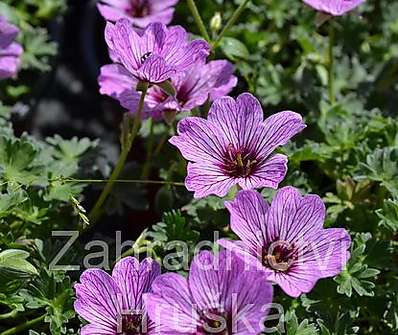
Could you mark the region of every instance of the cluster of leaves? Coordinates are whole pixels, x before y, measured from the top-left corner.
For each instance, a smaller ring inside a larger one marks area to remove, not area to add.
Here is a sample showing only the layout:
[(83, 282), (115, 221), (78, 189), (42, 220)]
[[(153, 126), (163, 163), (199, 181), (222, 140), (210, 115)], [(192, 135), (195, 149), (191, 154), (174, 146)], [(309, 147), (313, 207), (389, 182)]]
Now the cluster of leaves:
[(13, 102), (29, 93), (32, 94), (37, 91), (37, 87), (32, 86), (32, 76), (37, 77), (37, 71), (46, 72), (51, 70), (51, 61), (57, 53), (57, 44), (51, 40), (47, 29), (45, 28), (50, 20), (61, 13), (66, 9), (66, 0), (5, 0), (0, 3), (0, 16), (6, 17), (8, 21), (14, 23), (20, 30), (18, 37), (18, 41), (23, 46), (24, 52), (22, 58), (22, 71), (18, 75), (18, 80), (2, 82), (0, 88), (0, 94), (2, 101), (9, 101)]
[[(284, 183), (321, 196), (327, 205), (328, 214), (325, 226), (346, 227), (352, 236), (351, 258), (345, 270), (335, 278), (321, 280), (312, 292), (297, 299), (292, 299), (276, 292), (274, 301), (283, 305), (285, 322), (274, 330), (274, 334), (305, 335), (388, 334), (398, 332), (398, 278), (397, 255), (398, 211), (398, 121), (393, 116), (397, 113), (398, 39), (397, 0), (369, 0), (354, 13), (325, 24), (318, 29), (315, 23), (315, 12), (296, 0), (251, 0), (238, 22), (220, 42), (216, 52), (218, 58), (227, 58), (234, 63), (241, 80), (232, 95), (249, 90), (262, 101), (266, 115), (274, 111), (292, 109), (303, 115), (308, 126), (305, 132), (283, 150), (289, 157), (289, 173)], [(51, 231), (55, 229), (73, 230), (84, 225), (85, 215), (81, 203), (85, 185), (71, 182), (75, 178), (87, 178), (97, 172), (93, 161), (97, 157), (96, 142), (85, 139), (64, 140), (56, 136), (41, 142), (27, 135), (16, 138), (8, 121), (10, 109), (0, 105), (0, 181), (2, 194), (0, 198), (0, 288), (0, 319), (7, 319), (2, 328), (19, 327), (22, 334), (27, 329), (56, 334), (77, 333), (79, 323), (73, 312), (72, 273), (50, 270), (49, 265), (59, 247), (51, 242)], [(224, 236), (232, 237), (224, 201), (232, 199), (234, 191), (224, 199), (213, 197), (196, 200), (183, 188), (168, 186), (131, 192), (131, 184), (116, 186), (107, 208), (118, 214), (127, 206), (137, 210), (149, 209), (163, 216), (161, 222), (146, 230), (136, 242), (135, 251), (162, 257), (172, 253), (177, 264), (181, 262), (180, 246), (174, 241), (185, 241), (191, 256), (198, 241), (214, 241)], [(39, 27), (64, 8), (64, 1), (21, 0), (5, 0), (0, 5), (0, 10), (23, 28), (22, 39), (26, 51), (25, 66), (42, 70), (48, 69), (48, 58), (55, 50)], [(205, 0), (196, 2), (213, 38), (242, 0)], [(184, 180), (187, 165), (172, 148), (164, 146), (161, 159), (153, 159), (151, 176), (168, 182)], [(329, 59), (328, 50), (328, 28), (332, 24), (335, 31), (334, 62), (336, 103), (330, 103), (327, 87)], [(178, 4), (175, 22), (195, 30), (185, 2)], [(160, 123), (154, 127), (155, 144), (174, 131)], [(23, 78), (14, 86), (7, 84), (7, 96), (17, 97), (32, 87), (20, 88)], [(127, 179), (138, 179), (141, 168), (139, 161), (124, 171)], [(148, 125), (144, 124), (139, 134), (150, 147)], [(270, 201), (273, 196), (273, 191), (265, 190), (261, 194)], [(186, 269), (176, 267), (176, 271), (186, 274)], [(69, 255), (75, 261), (82, 256)], [(154, 199), (148, 199), (151, 193), (155, 193)]]
[(0, 318), (5, 320), (1, 327), (8, 328), (17, 325), (21, 332), (33, 326), (33, 321), (41, 321), (48, 326), (52, 334), (67, 333), (67, 321), (75, 316), (72, 305), (73, 292), (71, 279), (66, 275), (66, 271), (51, 269), (50, 264), (60, 247), (51, 242), (53, 230), (79, 230), (85, 225), (84, 209), (80, 206), (81, 194), (86, 185), (74, 182), (74, 178), (83, 178), (94, 174), (96, 169), (93, 163), (93, 155), (98, 156), (96, 152), (97, 142), (86, 138), (65, 140), (58, 136), (39, 141), (25, 134), (20, 137), (16, 137), (8, 120), (10, 116), (9, 109), (3, 108), (1, 118), (0, 151), (0, 294)]

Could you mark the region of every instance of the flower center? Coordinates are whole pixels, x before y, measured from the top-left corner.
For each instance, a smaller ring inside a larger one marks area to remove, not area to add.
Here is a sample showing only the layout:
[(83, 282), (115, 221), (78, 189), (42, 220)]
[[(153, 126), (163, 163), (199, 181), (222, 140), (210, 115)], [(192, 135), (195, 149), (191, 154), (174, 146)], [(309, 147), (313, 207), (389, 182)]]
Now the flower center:
[(201, 313), (201, 325), (198, 329), (197, 334), (204, 335), (225, 335), (232, 334), (231, 330), (231, 325), (228, 324), (229, 319), (223, 313), (216, 309), (209, 309)]
[(232, 144), (230, 144), (225, 155), (225, 159), (223, 169), (225, 170), (226, 174), (232, 177), (247, 177), (253, 173), (256, 167), (258, 162), (255, 156), (255, 154), (245, 149), (235, 149)]
[(144, 319), (142, 314), (138, 312), (137, 313), (133, 312), (129, 312), (125, 314), (122, 314), (121, 319), (121, 327), (118, 328), (118, 330), (117, 334), (126, 335), (138, 335), (144, 334), (148, 333), (144, 326)]
[(295, 245), (285, 241), (276, 241), (271, 244), (268, 248), (264, 248), (263, 255), (263, 265), (267, 267), (271, 268), (277, 271), (284, 272), (288, 270), (292, 264), (297, 258), (297, 248), (294, 246)]
[(140, 18), (140, 17), (144, 17), (149, 15), (151, 11), (150, 8), (149, 0), (130, 0), (130, 3), (126, 11), (129, 16)]
[(142, 55), (140, 61), (141, 59), (141, 63), (144, 63), (146, 59), (147, 59), (151, 56), (152, 52), (146, 52), (146, 53)]

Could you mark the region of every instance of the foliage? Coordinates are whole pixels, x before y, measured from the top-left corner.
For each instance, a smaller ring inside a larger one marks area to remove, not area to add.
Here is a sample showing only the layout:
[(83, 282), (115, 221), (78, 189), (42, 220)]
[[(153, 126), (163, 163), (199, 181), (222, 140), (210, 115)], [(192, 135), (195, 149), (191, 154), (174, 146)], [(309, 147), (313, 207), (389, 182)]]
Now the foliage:
[[(240, 82), (231, 95), (250, 90), (262, 102), (266, 116), (281, 110), (291, 109), (303, 115), (308, 126), (302, 134), (280, 151), (289, 156), (289, 171), (284, 183), (321, 196), (327, 207), (326, 227), (343, 227), (349, 230), (352, 240), (351, 257), (345, 270), (336, 277), (319, 281), (313, 291), (296, 299), (288, 298), (275, 289), (275, 300), (284, 308), (285, 330), (273, 332), (301, 335), (398, 334), (398, 268), (397, 264), (398, 200), (398, 122), (396, 117), (398, 102), (398, 0), (369, 0), (355, 12), (317, 27), (314, 11), (295, 0), (251, 0), (239, 19), (221, 40), (213, 55), (217, 59), (227, 58), (234, 64)], [(50, 269), (50, 263), (63, 246), (52, 239), (51, 232), (55, 230), (88, 230), (62, 259), (65, 264), (81, 264), (85, 250), (81, 247), (88, 239), (100, 236), (114, 244), (113, 234), (122, 214), (132, 240), (140, 235), (132, 251), (162, 258), (180, 249), (169, 242), (186, 241), (191, 257), (197, 242), (206, 241), (211, 248), (218, 237), (234, 237), (229, 228), (229, 217), (223, 202), (233, 198), (235, 190), (225, 198), (211, 197), (195, 200), (184, 187), (172, 185), (173, 181), (183, 181), (187, 165), (165, 140), (176, 131), (170, 125), (156, 124), (151, 138), (149, 122), (141, 126), (139, 151), (163, 142), (157, 157), (152, 157), (150, 176), (166, 185), (135, 185), (119, 182), (104, 209), (111, 217), (104, 220), (104, 229), (94, 233), (86, 214), (97, 194), (97, 187), (88, 187), (90, 178), (102, 178), (107, 175), (100, 163), (103, 158), (96, 140), (76, 137), (65, 139), (56, 134), (50, 138), (40, 139), (13, 129), (17, 101), (27, 102), (35, 93), (34, 78), (54, 69), (57, 47), (46, 28), (47, 24), (66, 10), (65, 0), (8, 0), (0, 2), (0, 13), (22, 28), (19, 38), (25, 49), (22, 69), (17, 78), (0, 83), (0, 277), (0, 332), (43, 316), (41, 321), (20, 331), (23, 335), (29, 328), (32, 334), (77, 334), (81, 322), (73, 312), (73, 284), (80, 274), (73, 271)], [(204, 0), (196, 2), (213, 39), (218, 34), (241, 1)], [(336, 103), (331, 102), (328, 95), (328, 27), (332, 23), (335, 31), (334, 61)], [(199, 34), (185, 2), (181, 0), (176, 9), (175, 22)], [(122, 179), (139, 179), (145, 162), (138, 152), (124, 171)], [(270, 201), (274, 195), (271, 190), (263, 190), (262, 195)], [(191, 113), (205, 116), (208, 105)], [(186, 275), (185, 268), (175, 269)]]

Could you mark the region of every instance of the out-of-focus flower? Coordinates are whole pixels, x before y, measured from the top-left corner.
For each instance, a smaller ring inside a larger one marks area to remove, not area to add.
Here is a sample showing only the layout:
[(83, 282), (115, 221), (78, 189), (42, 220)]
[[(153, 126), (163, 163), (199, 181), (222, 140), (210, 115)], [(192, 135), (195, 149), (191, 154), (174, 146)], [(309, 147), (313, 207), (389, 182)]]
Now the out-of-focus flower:
[(210, 46), (203, 40), (197, 40), (189, 41), (187, 32), (181, 26), (175, 26), (167, 28), (164, 24), (158, 23), (150, 23), (141, 35), (134, 30), (129, 20), (125, 19), (120, 19), (115, 24), (108, 22), (105, 31), (105, 36), (111, 57), (114, 62), (120, 64), (133, 76), (139, 80), (151, 83), (160, 83), (169, 79), (173, 76), (178, 74), (187, 70), (197, 61), (206, 59), (209, 53)]
[(108, 21), (115, 22), (120, 19), (123, 18), (129, 19), (133, 25), (139, 28), (145, 28), (149, 23), (158, 22), (168, 25), (172, 20), (174, 11), (174, 7), (178, 2), (178, 0), (100, 0), (97, 5), (98, 9), (103, 17)]
[(80, 278), (80, 283), (75, 285), (75, 289), (77, 298), (74, 305), (76, 311), (79, 315), (90, 323), (81, 329), (81, 334), (86, 335), (105, 334), (109, 335), (124, 334), (153, 334), (154, 326), (153, 322), (147, 318), (146, 309), (143, 299), (143, 294), (150, 291), (151, 285), (153, 281), (160, 273), (160, 265), (148, 257), (140, 263), (136, 258), (130, 257), (126, 257), (119, 261), (115, 266), (111, 276), (101, 269), (90, 269), (85, 271)]
[(266, 316), (269, 309), (269, 305), (272, 301), (272, 286), (266, 281), (266, 277), (262, 272), (250, 270), (245, 265), (236, 255), (222, 252), (217, 256), (208, 251), (202, 251), (193, 261), (190, 268), (188, 279), (176, 273), (169, 273), (162, 275), (155, 280), (152, 287), (153, 293), (145, 294), (145, 299), (149, 316), (155, 323), (156, 330), (161, 334), (237, 334), (241, 335), (258, 334), (263, 330), (262, 320)]
[(351, 242), (350, 236), (346, 230), (341, 228), (334, 228), (324, 229), (323, 225), (326, 211), (324, 204), (319, 196), (315, 195), (302, 196), (298, 190), (292, 187), (285, 187), (278, 191), (270, 207), (258, 192), (252, 191), (240, 191), (234, 201), (227, 202), (226, 206), (231, 215), (231, 228), (239, 236), (240, 241), (219, 240), (219, 243), (228, 249), (234, 251), (248, 263), (268, 274), (268, 280), (275, 282), (290, 296), (297, 297), (301, 294), (310, 292), (319, 279), (334, 276), (341, 272), (345, 266), (350, 256), (348, 249)]
[[(220, 97), (228, 94), (237, 83), (237, 79), (233, 74), (233, 68), (232, 64), (224, 60), (216, 60), (205, 64), (203, 60), (198, 62), (188, 70), (171, 78), (171, 82), (176, 91), (175, 97), (170, 96), (157, 86), (152, 86), (148, 91), (145, 98), (145, 105), (143, 117), (152, 117), (156, 119), (162, 118), (166, 112), (174, 113), (184, 111), (189, 111), (196, 107), (203, 105), (208, 99), (212, 101)], [(136, 111), (141, 93), (135, 90), (138, 81), (126, 71), (122, 66), (115, 65), (106, 65), (101, 68), (101, 72), (98, 79), (101, 93), (111, 96), (120, 101), (121, 105), (133, 113)]]
[(0, 16), (0, 79), (3, 79), (15, 76), (20, 66), (21, 60), (21, 56), (23, 52), (22, 46), (14, 41), (17, 36), (20, 30), (15, 26), (7, 22), (5, 18)]
[(269, 117), (264, 121), (261, 105), (255, 97), (248, 93), (244, 93), (235, 100), (230, 97), (223, 97), (216, 100), (210, 108), (208, 119), (189, 117), (180, 121), (178, 125), (178, 135), (171, 138), (170, 142), (180, 150), (185, 159), (189, 160), (187, 177), (185, 183), (188, 190), (195, 192), (194, 196), (198, 198), (213, 194), (224, 197), (233, 185), (238, 184), (244, 189), (250, 189), (264, 187), (276, 188), (285, 176), (287, 169), (287, 156), (280, 154), (271, 155), (278, 146), (286, 144), (293, 136), (302, 130), (305, 126), (300, 115), (289, 111), (279, 112)]
[(339, 16), (343, 15), (361, 5), (366, 0), (303, 0), (306, 4), (319, 11), (333, 16)]

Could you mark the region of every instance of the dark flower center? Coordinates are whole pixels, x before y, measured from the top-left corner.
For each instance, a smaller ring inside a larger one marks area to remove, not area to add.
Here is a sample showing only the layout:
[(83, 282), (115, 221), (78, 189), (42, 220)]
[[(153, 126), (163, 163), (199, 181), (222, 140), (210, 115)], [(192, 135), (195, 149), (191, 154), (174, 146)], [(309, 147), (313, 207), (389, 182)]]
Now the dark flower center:
[(264, 248), (263, 253), (263, 265), (267, 267), (271, 268), (277, 271), (284, 272), (288, 270), (292, 264), (297, 258), (297, 248), (294, 246), (295, 245), (285, 241), (277, 241), (270, 244), (269, 248)]
[(136, 335), (147, 334), (147, 330), (145, 327), (144, 321), (147, 319), (139, 312), (135, 313), (136, 312), (129, 312), (125, 314), (122, 314), (121, 319), (121, 327), (119, 327), (117, 334), (126, 335)]
[(197, 334), (204, 335), (227, 335), (232, 334), (231, 318), (229, 318), (223, 313), (216, 309), (210, 309), (205, 311), (202, 311), (201, 316), (201, 324), (197, 331)]
[(255, 170), (259, 160), (256, 159), (256, 155), (248, 150), (244, 149), (235, 149), (232, 144), (230, 144), (225, 154), (224, 164), (222, 168), (228, 176), (235, 177), (247, 177), (252, 174)]
[(130, 4), (126, 11), (129, 16), (136, 17), (141, 18), (139, 17), (144, 17), (149, 15), (151, 11), (149, 0), (130, 0)]

